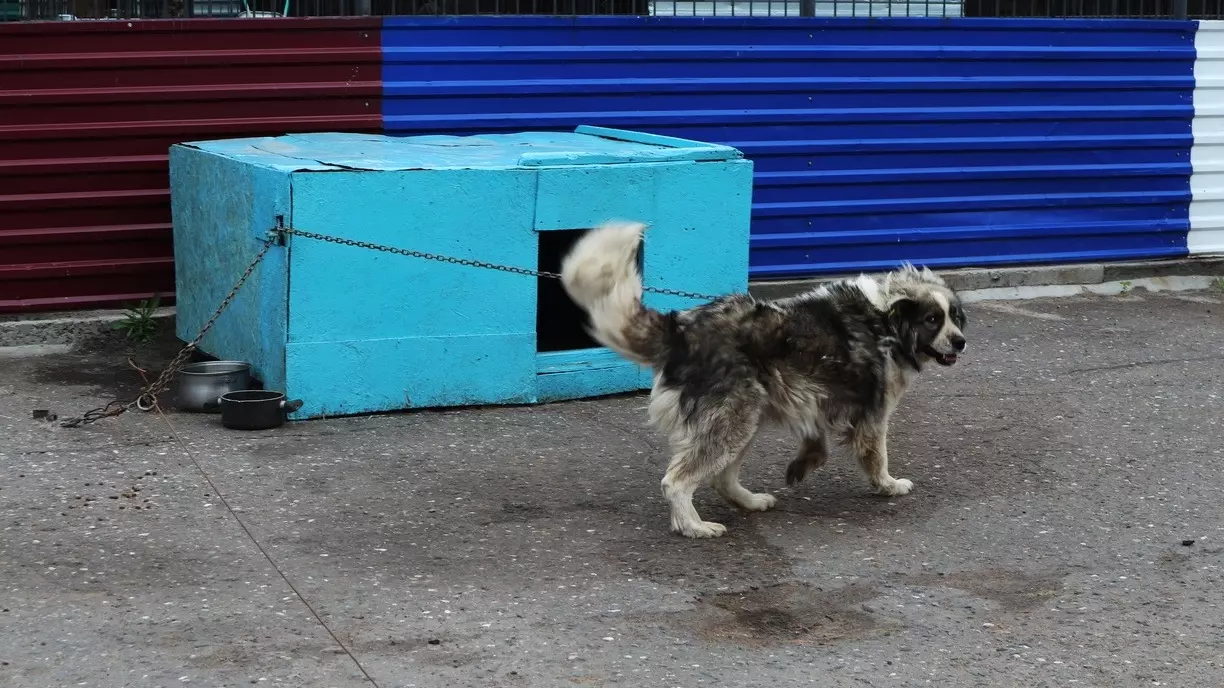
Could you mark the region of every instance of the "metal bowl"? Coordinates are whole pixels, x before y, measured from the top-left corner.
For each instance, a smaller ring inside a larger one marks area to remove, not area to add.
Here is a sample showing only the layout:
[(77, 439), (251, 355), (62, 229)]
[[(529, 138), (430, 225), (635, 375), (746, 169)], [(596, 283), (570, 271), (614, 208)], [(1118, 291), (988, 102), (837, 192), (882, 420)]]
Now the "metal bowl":
[(181, 410), (195, 412), (218, 412), (215, 404), (220, 397), (231, 392), (248, 390), (251, 385), (250, 364), (239, 361), (208, 361), (185, 365), (178, 374), (178, 405)]

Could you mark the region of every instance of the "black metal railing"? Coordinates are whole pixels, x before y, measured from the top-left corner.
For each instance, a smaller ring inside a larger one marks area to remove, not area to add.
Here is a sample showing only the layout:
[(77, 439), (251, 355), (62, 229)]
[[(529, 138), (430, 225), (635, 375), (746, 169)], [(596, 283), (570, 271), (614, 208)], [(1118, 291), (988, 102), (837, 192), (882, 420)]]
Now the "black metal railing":
[(1224, 0), (0, 0), (0, 21), (57, 20), (61, 21), (145, 18), (226, 18), (439, 15), (546, 15), (573, 16), (598, 15), (824, 17), (857, 17), (1134, 18), (1224, 18)]

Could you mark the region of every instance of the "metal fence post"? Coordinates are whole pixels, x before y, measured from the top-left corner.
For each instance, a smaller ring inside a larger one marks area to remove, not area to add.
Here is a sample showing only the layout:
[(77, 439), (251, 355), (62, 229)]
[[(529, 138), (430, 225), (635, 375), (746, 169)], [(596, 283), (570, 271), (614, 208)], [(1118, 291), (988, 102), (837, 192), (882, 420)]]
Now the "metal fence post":
[(1188, 18), (1188, 0), (1173, 0), (1173, 10), (1174, 18), (1177, 19), (1183, 20)]
[[(803, 17), (815, 17), (815, 0), (801, 0), (800, 2), (799, 15)], [(1184, 3), (1187, 0), (1176, 0)]]

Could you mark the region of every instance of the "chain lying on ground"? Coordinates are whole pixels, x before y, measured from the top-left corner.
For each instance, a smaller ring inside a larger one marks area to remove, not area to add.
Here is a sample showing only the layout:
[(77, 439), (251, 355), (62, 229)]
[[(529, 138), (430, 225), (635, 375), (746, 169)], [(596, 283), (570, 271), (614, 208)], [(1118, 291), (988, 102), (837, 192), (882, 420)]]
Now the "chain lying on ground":
[(71, 428), (78, 427), (92, 423), (107, 417), (116, 416), (125, 412), (135, 405), (135, 402), (112, 401), (104, 406), (86, 412), (80, 416), (66, 419), (60, 422), (62, 427)]
[[(560, 279), (560, 273), (530, 269), (418, 251), (306, 231), (279, 225), (271, 230), (264, 244), (225, 298), (193, 339), (180, 350), (155, 381), (144, 388), (136, 400), (128, 403), (113, 401), (102, 407), (88, 411), (81, 416), (61, 421), (62, 427), (77, 427), (95, 422), (103, 418), (117, 416), (134, 407), (147, 412), (158, 407), (158, 396), (168, 388), (170, 382), (188, 360), (202, 339), (232, 302), (239, 291), (272, 246), (290, 235), (336, 244), (361, 248), (450, 264), (487, 269), (538, 278)], [(704, 300), (713, 300), (719, 296), (674, 289), (643, 286), (645, 292)]]
[(226, 310), (241, 288), (273, 244), (277, 242), (280, 237), (271, 234), (264, 244), (225, 298), (193, 339), (183, 347), (164, 369), (156, 380), (144, 388), (136, 399), (129, 403), (113, 401), (103, 407), (89, 411), (79, 417), (67, 419), (61, 422), (62, 427), (77, 427), (95, 422), (103, 418), (120, 415), (134, 407), (146, 412), (157, 407), (157, 396), (167, 389), (173, 377), (188, 360), (200, 342), (222, 313)]

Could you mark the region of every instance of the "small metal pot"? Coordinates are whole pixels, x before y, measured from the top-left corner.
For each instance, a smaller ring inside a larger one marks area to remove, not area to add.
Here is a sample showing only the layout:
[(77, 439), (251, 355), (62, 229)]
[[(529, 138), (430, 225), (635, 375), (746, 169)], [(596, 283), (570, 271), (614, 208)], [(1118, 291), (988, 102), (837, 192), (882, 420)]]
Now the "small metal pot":
[(231, 392), (247, 390), (251, 385), (250, 364), (239, 361), (208, 361), (185, 365), (179, 370), (177, 392), (179, 408), (185, 411), (200, 412), (216, 412), (217, 407), (208, 408), (210, 402), (214, 402), (220, 397)]
[(222, 425), (227, 428), (238, 430), (263, 430), (277, 428), (284, 424), (287, 414), (299, 410), (304, 403), (300, 400), (286, 400), (285, 395), (281, 392), (257, 390), (247, 390), (228, 393), (215, 400), (206, 403), (206, 408), (220, 408)]

